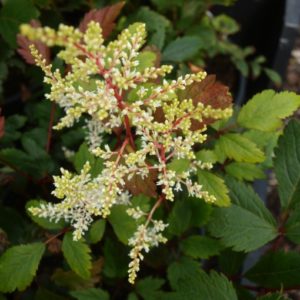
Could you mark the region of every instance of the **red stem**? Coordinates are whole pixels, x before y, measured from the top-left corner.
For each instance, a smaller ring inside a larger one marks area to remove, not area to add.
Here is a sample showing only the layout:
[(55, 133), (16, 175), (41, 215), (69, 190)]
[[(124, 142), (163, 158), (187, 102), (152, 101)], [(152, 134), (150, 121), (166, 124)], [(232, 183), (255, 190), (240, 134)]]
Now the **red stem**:
[[(92, 54), (87, 51), (85, 47), (77, 43), (74, 45), (80, 50), (88, 57), (95, 60), (99, 70), (99, 74), (103, 76), (109, 73), (109, 70), (105, 69), (103, 65), (101, 63), (99, 57), (96, 57)], [(118, 92), (118, 88), (117, 86), (113, 84), (111, 77), (110, 76), (104, 79), (109, 88), (114, 90), (114, 93), (116, 98), (118, 102), (118, 106), (121, 111), (125, 108), (125, 104), (124, 104), (122, 95)], [(124, 126), (126, 131), (126, 135), (132, 148), (135, 150), (135, 145), (133, 137), (131, 132), (130, 123), (128, 115), (124, 115)]]
[(164, 195), (160, 195), (160, 196), (152, 208), (148, 215), (147, 220), (145, 226), (147, 227), (152, 218), (154, 213), (156, 210), (160, 205), (165, 198), (165, 196)]
[(65, 227), (67, 228), (62, 229), (60, 232), (54, 235), (44, 242), (44, 244), (48, 244), (53, 240), (60, 236), (61, 235), (62, 235), (71, 230), (71, 228), (69, 227)]
[(118, 152), (117, 158), (115, 162), (115, 165), (118, 165), (120, 160), (121, 159), (126, 146), (128, 143), (128, 138), (126, 138), (123, 143), (119, 151)]

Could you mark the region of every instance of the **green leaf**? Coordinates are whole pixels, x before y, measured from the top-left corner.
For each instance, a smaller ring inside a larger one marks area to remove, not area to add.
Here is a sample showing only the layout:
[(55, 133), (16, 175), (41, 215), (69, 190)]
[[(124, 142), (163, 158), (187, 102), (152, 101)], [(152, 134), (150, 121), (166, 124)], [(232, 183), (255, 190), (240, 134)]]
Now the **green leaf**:
[(16, 246), (9, 248), (0, 258), (0, 291), (5, 292), (12, 292), (16, 289), (22, 291), (28, 286), (29, 286), (35, 275), (39, 264), (45, 250), (45, 245), (42, 243), (33, 243), (31, 244)]
[(231, 282), (224, 276), (213, 271), (209, 275), (200, 269), (200, 265), (196, 262), (188, 258), (183, 257), (169, 266), (168, 271), (168, 277), (171, 287), (177, 292), (171, 294), (169, 299), (178, 299), (187, 300), (191, 299), (204, 300), (237, 300), (236, 294)]
[(235, 33), (239, 31), (239, 26), (237, 22), (232, 18), (224, 14), (222, 14), (217, 16), (212, 19), (212, 23), (216, 30), (227, 35), (230, 35)]
[(159, 299), (159, 296), (162, 292), (158, 290), (164, 285), (165, 280), (158, 278), (148, 277), (138, 281), (136, 285), (136, 290), (137, 292), (143, 299), (148, 300), (154, 300)]
[(119, 206), (115, 206), (111, 209), (111, 213), (108, 218), (108, 219), (113, 228), (116, 235), (121, 242), (127, 245), (128, 243), (128, 239), (132, 237), (134, 232), (136, 231), (137, 225), (136, 221), (126, 213), (128, 206), (122, 205), (117, 205)]
[(283, 119), (293, 114), (293, 112), (297, 110), (300, 104), (300, 96), (299, 96), (292, 92), (286, 92), (276, 93), (272, 90), (268, 90), (256, 95), (245, 105), (241, 109), (237, 120), (240, 125), (252, 129), (257, 129), (263, 131), (274, 131), (282, 126), (282, 119)]
[(272, 132), (262, 131), (254, 129), (249, 129), (243, 133), (243, 136), (247, 138), (256, 144), (260, 149), (264, 149), (265, 148), (271, 143), (277, 142), (278, 138), (279, 138), (280, 132)]
[(15, 243), (19, 243), (21, 239), (22, 240), (25, 235), (27, 225), (28, 225), (20, 214), (15, 210), (9, 207), (5, 206), (0, 206), (0, 228), (4, 230), (7, 233), (9, 241)]
[(49, 173), (53, 173), (54, 165), (49, 154), (48, 154), (44, 148), (39, 145), (36, 141), (32, 139), (27, 136), (23, 135), (21, 141), (22, 145), (24, 149), (28, 154), (33, 166), (38, 168), (43, 176), (45, 172)]
[(248, 252), (257, 249), (273, 239), (277, 236), (276, 224), (274, 219), (261, 200), (254, 192), (252, 188), (241, 182), (227, 178), (226, 183), (230, 191), (230, 197), (232, 201), (232, 205), (227, 208), (216, 208), (212, 215), (209, 225), (209, 230), (212, 235), (221, 239), (223, 244), (234, 249), (236, 251), (243, 251)]
[(298, 205), (292, 212), (289, 217), (287, 221), (285, 226), (286, 236), (288, 239), (296, 244), (300, 244), (300, 205)]
[(190, 161), (187, 159), (173, 159), (167, 166), (168, 169), (174, 171), (178, 174), (180, 174), (188, 170), (190, 166)]
[(82, 241), (74, 241), (71, 233), (66, 233), (63, 238), (62, 249), (63, 254), (71, 269), (77, 274), (83, 278), (88, 279), (91, 275), (90, 271), (92, 266), (91, 261), (91, 257), (90, 253), (91, 251), (87, 244)]
[(128, 254), (128, 249), (118, 241), (110, 238), (106, 238), (103, 249), (104, 256), (104, 260), (103, 273), (106, 277), (113, 278), (119, 278), (127, 276), (129, 259)]
[(163, 61), (166, 61), (181, 62), (191, 58), (195, 55), (196, 55), (198, 51), (201, 47), (202, 42), (200, 38), (196, 36), (187, 36), (179, 38), (178, 38), (167, 45), (163, 52), (162, 57)]
[(254, 61), (250, 62), (250, 64), (253, 78), (255, 78), (259, 77), (260, 73), (261, 75), (262, 69), (262, 68), (260, 64), (255, 61)]
[[(186, 28), (186, 34), (192, 36), (197, 36), (201, 39), (202, 43), (200, 50), (201, 51), (201, 55), (197, 56), (197, 61), (199, 60), (200, 61), (199, 65), (205, 65), (204, 60), (201, 64), (202, 55), (203, 57), (202, 51), (209, 51), (214, 47), (216, 46), (217, 42), (217, 33), (211, 25), (210, 21), (204, 22), (206, 21), (203, 21), (199, 24), (191, 26), (187, 26), (187, 23), (183, 21), (182, 24), (184, 25), (182, 26)], [(208, 19), (203, 19), (206, 20)]]
[(71, 149), (75, 146), (77, 146), (84, 140), (85, 134), (84, 130), (81, 128), (78, 128), (74, 129), (67, 129), (69, 130), (61, 134), (61, 141), (63, 145), (69, 149)]
[(8, 42), (11, 47), (16, 47), (16, 36), (19, 31), (19, 26), (23, 23), (29, 22), (30, 20), (38, 17), (39, 13), (32, 3), (32, 1), (24, 0), (11, 0), (7, 1), (6, 0), (0, 12), (0, 32), (6, 42)]
[(192, 213), (189, 207), (185, 201), (186, 200), (179, 200), (177, 201), (176, 201), (172, 210), (168, 218), (168, 223), (169, 225), (166, 230), (168, 234), (179, 236), (183, 233), (188, 229)]
[(182, 279), (183, 279), (185, 280), (189, 278), (194, 279), (201, 274), (200, 264), (196, 261), (190, 258), (185, 257), (181, 257), (178, 261), (173, 262), (168, 268), (167, 273), (168, 279), (172, 288), (172, 289), (176, 290), (180, 289), (179, 286)]
[(15, 115), (7, 117), (5, 120), (5, 131), (4, 135), (1, 139), (1, 143), (6, 144), (8, 144), (19, 139), (21, 137), (21, 133), (18, 130), (24, 126), (26, 122), (27, 118), (26, 117), (21, 115), (15, 114)]
[(105, 230), (106, 221), (102, 219), (94, 222), (91, 226), (88, 232), (88, 239), (90, 243), (94, 244), (100, 242), (104, 234)]
[(287, 208), (293, 207), (300, 202), (300, 123), (297, 121), (290, 121), (284, 132), (284, 136), (280, 137), (278, 144), (278, 147), (275, 151), (275, 157), (274, 163), (275, 171), (278, 182), (278, 189), (281, 203), (282, 207)]
[(160, 49), (163, 47), (165, 41), (166, 31), (169, 26), (170, 28), (170, 21), (164, 16), (160, 14), (153, 10), (149, 9), (149, 7), (145, 6), (141, 7), (133, 18), (134, 19), (129, 19), (130, 22), (134, 21), (138, 21), (146, 24), (146, 28), (148, 33), (150, 33), (149, 45), (154, 45)]
[(249, 75), (249, 67), (247, 63), (243, 57), (242, 59), (235, 57), (231, 57), (231, 59), (236, 68), (239, 70), (244, 77), (248, 77)]
[(266, 156), (266, 160), (261, 165), (265, 168), (269, 168), (273, 167), (273, 159), (274, 149), (277, 145), (278, 140), (279, 136), (282, 133), (278, 132), (268, 132), (256, 130), (250, 130), (244, 131), (243, 136), (244, 136), (254, 142), (260, 149), (264, 151)]
[(256, 144), (242, 135), (233, 133), (229, 133), (222, 136), (220, 138), (216, 143), (216, 148), (219, 148), (218, 151), (223, 152), (227, 157), (235, 160), (239, 162), (258, 163), (264, 161), (265, 157), (263, 152), (258, 148)]
[(205, 202), (198, 198), (188, 197), (190, 198), (185, 199), (186, 205), (188, 206), (191, 213), (189, 225), (191, 227), (195, 226), (196, 227), (200, 227), (206, 224), (208, 221), (213, 210), (213, 207)]
[(166, 29), (164, 28), (160, 28), (160, 29), (156, 31), (152, 34), (148, 43), (149, 45), (153, 45), (157, 47), (160, 51), (163, 47), (165, 42), (166, 33)]
[(220, 271), (227, 275), (228, 276), (233, 276), (239, 273), (241, 270), (243, 266), (244, 261), (246, 254), (243, 252), (237, 252), (230, 250), (232, 249), (227, 248), (226, 250), (221, 253), (218, 257), (218, 264), (220, 267)]
[(6, 119), (5, 124), (5, 128), (6, 130), (8, 126), (10, 130), (16, 130), (22, 128), (25, 124), (27, 120), (27, 117), (22, 115), (16, 114), (12, 115), (14, 116), (10, 116)]
[(21, 140), (22, 145), (24, 149), (32, 158), (36, 160), (43, 159), (49, 159), (49, 155), (47, 153), (44, 148), (37, 144), (37, 142), (25, 136), (23, 136)]
[(51, 278), (51, 279), (57, 286), (66, 288), (71, 290), (74, 289), (84, 289), (89, 288), (94, 286), (93, 278), (85, 279), (84, 279), (71, 270), (65, 271), (59, 268), (57, 270), (56, 268)]
[(51, 230), (55, 230), (64, 228), (65, 224), (66, 223), (62, 220), (58, 221), (60, 222), (51, 221), (47, 218), (35, 216), (28, 210), (28, 208), (35, 207), (40, 207), (42, 203), (43, 205), (47, 204), (47, 202), (42, 200), (31, 200), (26, 203), (26, 211), (30, 218), (36, 223), (43, 228)]
[(220, 242), (214, 239), (204, 236), (197, 235), (195, 236), (191, 236), (184, 240), (180, 242), (180, 247), (184, 254), (191, 257), (196, 259), (200, 258), (202, 259), (206, 259), (212, 256), (218, 255), (223, 248), (223, 247), (220, 243)]
[(45, 146), (47, 142), (47, 130), (46, 128), (42, 128), (36, 127), (38, 128), (34, 128), (22, 133), (22, 136), (30, 140), (34, 140), (39, 148), (45, 149)]
[(70, 294), (71, 296), (78, 300), (109, 300), (109, 293), (99, 288), (89, 288), (91, 289), (79, 290), (75, 291), (71, 291)]
[(248, 279), (266, 288), (287, 288), (300, 285), (300, 254), (297, 252), (291, 252), (293, 251), (285, 252), (279, 251), (277, 252), (270, 252), (261, 258), (245, 275)]
[(89, 152), (88, 147), (86, 143), (83, 143), (79, 148), (79, 149), (74, 156), (74, 165), (75, 169), (79, 174), (86, 162), (89, 162), (91, 165), (94, 161), (94, 156)]
[(230, 175), (240, 180), (247, 180), (252, 181), (255, 179), (260, 179), (265, 178), (265, 174), (261, 168), (257, 165), (249, 163), (237, 162), (232, 162), (232, 163), (225, 166), (225, 171)]
[(150, 51), (143, 51), (138, 55), (136, 59), (139, 63), (140, 64), (136, 67), (136, 71), (141, 72), (145, 69), (151, 67), (152, 67), (156, 64), (155, 63), (157, 56), (154, 52)]
[(216, 163), (217, 161), (217, 157), (213, 150), (202, 150), (198, 152), (197, 151), (196, 156), (197, 160), (202, 161), (200, 162)]
[(265, 73), (269, 78), (274, 83), (277, 85), (281, 85), (282, 83), (282, 79), (280, 75), (280, 74), (273, 70), (268, 68), (265, 68), (263, 69)]
[(83, 143), (80, 147), (77, 153), (75, 154), (74, 159), (74, 167), (79, 174), (83, 167), (86, 162), (89, 162), (91, 167), (90, 174), (91, 172), (92, 177), (94, 177), (101, 173), (101, 172), (103, 168), (103, 163), (102, 159), (98, 158), (95, 158), (90, 152), (86, 143)]
[(20, 170), (31, 173), (35, 173), (38, 172), (38, 169), (31, 159), (26, 153), (20, 150), (13, 148), (5, 148), (7, 149), (2, 149), (0, 152), (0, 157), (3, 162), (13, 165), (18, 167), (18, 170)]
[(215, 196), (216, 200), (215, 204), (218, 206), (228, 206), (230, 203), (230, 199), (228, 195), (228, 190), (222, 178), (219, 177), (215, 175), (208, 171), (200, 170), (199, 169), (197, 173), (198, 179), (198, 183), (203, 186), (203, 190), (208, 192), (211, 195)]

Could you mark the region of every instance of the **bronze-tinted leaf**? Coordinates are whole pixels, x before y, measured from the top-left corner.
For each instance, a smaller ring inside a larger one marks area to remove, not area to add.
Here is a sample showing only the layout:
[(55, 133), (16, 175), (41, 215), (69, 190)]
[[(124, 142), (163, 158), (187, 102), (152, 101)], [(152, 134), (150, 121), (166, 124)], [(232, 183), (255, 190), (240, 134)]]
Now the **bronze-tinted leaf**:
[[(206, 105), (210, 105), (211, 107), (216, 109), (219, 108), (224, 109), (230, 107), (232, 104), (232, 96), (229, 91), (229, 88), (223, 84), (217, 81), (215, 75), (208, 75), (204, 80), (200, 82), (196, 82), (189, 86), (182, 95), (184, 99), (185, 98), (189, 98), (193, 99), (193, 104), (196, 105), (200, 102)], [(191, 130), (197, 130), (201, 128), (205, 125), (207, 125), (212, 123), (216, 120), (211, 118), (207, 118), (201, 122), (192, 119), (192, 123)]]
[[(125, 187), (131, 194), (135, 196), (141, 194), (152, 197), (157, 197), (156, 186), (157, 174), (157, 170), (152, 170), (151, 168), (147, 177), (143, 178), (139, 175), (135, 174), (133, 176), (129, 181), (127, 178), (124, 178), (125, 183)], [(125, 153), (131, 153), (135, 151), (130, 145), (126, 145), (124, 152)], [(123, 158), (121, 158), (119, 162), (119, 164), (123, 164), (125, 163)], [(118, 155), (113, 155), (111, 160), (116, 160), (117, 156)], [(114, 150), (118, 152), (118, 149)]]
[[(29, 46), (33, 44), (37, 49), (42, 56), (46, 61), (47, 65), (50, 61), (50, 48), (40, 41), (32, 41), (30, 40), (26, 37), (18, 33), (17, 38), (17, 43), (19, 47), (17, 51), (23, 58), (28, 64), (35, 64), (35, 61), (30, 51)], [(29, 23), (34, 27), (41, 27), (41, 25), (39, 21), (33, 20)]]
[(157, 195), (156, 188), (156, 184), (155, 182), (157, 178), (157, 171), (155, 170), (150, 170), (148, 176), (144, 178), (140, 176), (135, 174), (130, 180), (126, 180), (125, 187), (129, 190), (131, 194), (135, 196), (141, 194), (152, 197), (156, 197)]
[(104, 38), (108, 37), (110, 33), (111, 33), (115, 26), (115, 21), (124, 5), (126, 3), (122, 1), (110, 6), (107, 6), (101, 9), (94, 9), (85, 14), (85, 15), (79, 26), (80, 31), (85, 32), (87, 28), (88, 22), (93, 21), (97, 22), (101, 25), (103, 32), (103, 34)]

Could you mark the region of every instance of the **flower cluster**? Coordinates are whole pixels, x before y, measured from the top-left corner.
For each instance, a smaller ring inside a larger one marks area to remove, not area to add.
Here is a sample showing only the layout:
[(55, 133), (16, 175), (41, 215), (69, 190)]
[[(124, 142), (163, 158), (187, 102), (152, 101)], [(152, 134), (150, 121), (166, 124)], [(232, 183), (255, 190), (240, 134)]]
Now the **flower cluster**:
[[(74, 228), (74, 240), (80, 239), (88, 228), (94, 216), (108, 217), (112, 206), (125, 203), (129, 205), (128, 214), (135, 219), (145, 217), (146, 223), (140, 225), (128, 244), (133, 247), (130, 254), (132, 260), (129, 265), (129, 279), (132, 284), (139, 269), (140, 262), (143, 258), (142, 251), (148, 252), (150, 248), (166, 241), (161, 232), (168, 226), (161, 221), (152, 219), (154, 212), (163, 201), (174, 201), (174, 191), (179, 190), (186, 186), (188, 193), (212, 204), (216, 199), (202, 188), (201, 184), (193, 182), (192, 175), (199, 169), (211, 169), (211, 164), (197, 161), (194, 152), (194, 145), (203, 143), (207, 139), (205, 122), (199, 130), (190, 130), (193, 120), (201, 122), (208, 118), (217, 120), (230, 117), (232, 108), (220, 109), (199, 102), (195, 105), (191, 99), (181, 99), (178, 92), (193, 83), (202, 81), (206, 75), (205, 71), (186, 75), (173, 80), (164, 79), (172, 70), (172, 66), (166, 65), (155, 67), (147, 59), (147, 52), (139, 51), (145, 42), (146, 33), (144, 24), (136, 23), (121, 32), (118, 38), (105, 46), (101, 28), (98, 23), (91, 21), (85, 33), (69, 26), (61, 25), (57, 31), (49, 28), (34, 28), (28, 25), (22, 25), (21, 30), (22, 34), (33, 40), (38, 39), (50, 46), (59, 46), (63, 48), (57, 55), (69, 65), (69, 72), (64, 76), (57, 70), (53, 70), (33, 46), (31, 49), (37, 64), (45, 73), (45, 82), (51, 86), (50, 93), (45, 96), (50, 100), (57, 103), (65, 110), (65, 115), (54, 128), (59, 129), (71, 126), (80, 119), (85, 118), (88, 143), (93, 154), (103, 159), (104, 167), (101, 173), (93, 179), (89, 173), (88, 162), (79, 175), (74, 175), (62, 169), (62, 176), (54, 176), (55, 186), (53, 193), (57, 198), (62, 199), (62, 203), (42, 205), (37, 208), (30, 208), (33, 214), (57, 220), (63, 218), (70, 222)], [(139, 176), (142, 180), (149, 177), (153, 171), (158, 175), (153, 179), (157, 187), (158, 199), (149, 212), (144, 212), (140, 209), (131, 207), (127, 184), (134, 176)], [(117, 134), (121, 144), (115, 151), (107, 144), (103, 145), (103, 134)], [(185, 171), (177, 171), (170, 167), (175, 160), (184, 160), (188, 162), (189, 166)]]
[(162, 220), (156, 221), (158, 220), (153, 220), (153, 224), (151, 228), (146, 225), (140, 225), (134, 235), (129, 241), (129, 245), (133, 247), (132, 248), (129, 254), (131, 261), (129, 265), (129, 282), (133, 284), (137, 276), (137, 272), (139, 271), (140, 267), (140, 262), (144, 257), (141, 251), (149, 252), (150, 248), (156, 246), (160, 243), (166, 243), (167, 239), (160, 234), (168, 226), (161, 221)]

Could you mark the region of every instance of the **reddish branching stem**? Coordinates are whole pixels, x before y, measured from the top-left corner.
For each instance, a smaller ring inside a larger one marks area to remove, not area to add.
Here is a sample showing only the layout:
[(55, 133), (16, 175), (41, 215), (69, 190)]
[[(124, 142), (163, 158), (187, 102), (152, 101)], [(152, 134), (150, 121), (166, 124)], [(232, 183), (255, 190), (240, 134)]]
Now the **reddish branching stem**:
[(164, 194), (160, 195), (156, 202), (149, 213), (147, 217), (147, 220), (145, 226), (147, 227), (150, 222), (152, 219), (153, 215), (158, 207), (159, 207), (164, 200), (165, 198)]
[(61, 230), (61, 231), (56, 234), (52, 236), (47, 240), (43, 243), (45, 244), (48, 244), (55, 239), (60, 236), (70, 231), (72, 229), (69, 227), (67, 227)]
[[(101, 63), (99, 57), (96, 57), (88, 51), (87, 50), (84, 46), (76, 42), (75, 46), (81, 51), (82, 51), (85, 56), (91, 59), (95, 60), (96, 63), (98, 67), (99, 73), (99, 75), (103, 76), (107, 85), (110, 89), (113, 89), (115, 96), (118, 102), (118, 108), (119, 108), (121, 112), (126, 106), (123, 101), (123, 97), (122, 96), (119, 92), (119, 90), (117, 86), (113, 84), (112, 79), (110, 76), (104, 76), (108, 74), (109, 74), (109, 70), (105, 69), (105, 68)], [(126, 131), (126, 135), (132, 148), (135, 150), (135, 146), (134, 139), (132, 135), (129, 118), (127, 114), (124, 117), (124, 126)]]

